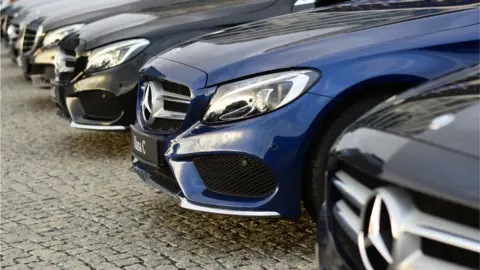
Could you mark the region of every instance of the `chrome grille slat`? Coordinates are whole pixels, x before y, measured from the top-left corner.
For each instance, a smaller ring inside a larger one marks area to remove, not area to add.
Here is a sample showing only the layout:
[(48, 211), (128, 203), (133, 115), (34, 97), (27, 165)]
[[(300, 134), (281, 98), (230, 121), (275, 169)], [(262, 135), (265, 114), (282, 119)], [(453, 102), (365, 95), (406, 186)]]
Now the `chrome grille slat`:
[(391, 268), (392, 269), (401, 269), (399, 270), (408, 269), (430, 269), (453, 270), (472, 270), (468, 268), (442, 260), (422, 254), (421, 252), (417, 252), (412, 254), (408, 257), (403, 260), (408, 261), (408, 265), (403, 265), (401, 264)]
[(351, 239), (355, 243), (357, 243), (357, 236), (360, 232), (361, 224), (360, 217), (354, 213), (351, 209), (345, 202), (341, 200), (341, 201), (337, 202), (333, 209), (333, 213), (338, 221), (343, 225), (347, 234)]
[(407, 227), (404, 229), (411, 233), (440, 242), (446, 243), (460, 248), (464, 248), (475, 252), (480, 253), (480, 236), (479, 231), (467, 226), (436, 217), (420, 212), (414, 212), (410, 218), (415, 221), (415, 226)]
[(333, 183), (346, 198), (357, 207), (360, 209), (365, 206), (365, 205), (372, 194), (372, 191), (351, 177), (346, 173), (342, 171), (338, 171), (335, 175), (337, 179), (335, 179)]

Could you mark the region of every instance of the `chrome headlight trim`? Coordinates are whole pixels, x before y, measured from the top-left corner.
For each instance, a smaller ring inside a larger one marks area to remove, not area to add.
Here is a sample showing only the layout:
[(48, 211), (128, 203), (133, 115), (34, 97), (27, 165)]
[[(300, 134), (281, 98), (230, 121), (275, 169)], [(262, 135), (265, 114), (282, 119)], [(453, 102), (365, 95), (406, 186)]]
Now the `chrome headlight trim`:
[(320, 79), (321, 75), (319, 71), (311, 69), (296, 70), (284, 71), (258, 76), (219, 86), (215, 93), (203, 118), (203, 122), (208, 123), (223, 123), (251, 118), (277, 110), (291, 103), (307, 91)]
[(146, 39), (131, 39), (118, 42), (95, 49), (87, 54), (89, 54), (87, 66), (85, 72), (93, 72), (103, 70), (117, 66), (132, 58), (137, 55), (147, 47), (150, 43), (150, 41)]

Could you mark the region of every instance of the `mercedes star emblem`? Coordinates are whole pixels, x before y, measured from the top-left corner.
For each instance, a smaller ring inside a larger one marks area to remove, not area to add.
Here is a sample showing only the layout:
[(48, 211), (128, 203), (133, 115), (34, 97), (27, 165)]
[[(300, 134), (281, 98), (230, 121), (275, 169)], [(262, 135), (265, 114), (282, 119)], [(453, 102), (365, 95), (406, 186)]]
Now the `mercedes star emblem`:
[(144, 83), (143, 98), (141, 104), (142, 114), (144, 119), (146, 123), (150, 123), (153, 119), (152, 114), (153, 99), (152, 90), (152, 84), (150, 83), (146, 83), (145, 85)]
[(394, 223), (397, 221), (389, 211), (387, 206), (393, 202), (385, 202), (390, 199), (388, 190), (382, 190), (386, 192), (379, 191), (370, 199), (366, 206), (363, 217), (361, 230), (358, 236), (358, 244), (362, 260), (367, 270), (368, 269), (386, 269), (394, 263), (393, 255), (393, 248), (395, 239), (393, 229), (391, 229), (398, 225)]

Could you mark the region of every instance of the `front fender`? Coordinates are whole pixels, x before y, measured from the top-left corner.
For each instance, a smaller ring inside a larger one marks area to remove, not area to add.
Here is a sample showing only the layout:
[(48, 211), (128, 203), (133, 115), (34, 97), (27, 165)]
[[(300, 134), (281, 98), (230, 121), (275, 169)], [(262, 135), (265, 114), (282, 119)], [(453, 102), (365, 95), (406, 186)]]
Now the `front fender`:
[(322, 73), (322, 79), (309, 92), (330, 97), (335, 97), (350, 89), (356, 88), (361, 85), (391, 82), (400, 82), (414, 84), (429, 80), (442, 75), (477, 63), (479, 58), (479, 51), (478, 24), (466, 27), (437, 33), (418, 38), (407, 39), (381, 44), (377, 46), (351, 51), (340, 56), (332, 56), (314, 63), (304, 63), (303, 65), (317, 67)]

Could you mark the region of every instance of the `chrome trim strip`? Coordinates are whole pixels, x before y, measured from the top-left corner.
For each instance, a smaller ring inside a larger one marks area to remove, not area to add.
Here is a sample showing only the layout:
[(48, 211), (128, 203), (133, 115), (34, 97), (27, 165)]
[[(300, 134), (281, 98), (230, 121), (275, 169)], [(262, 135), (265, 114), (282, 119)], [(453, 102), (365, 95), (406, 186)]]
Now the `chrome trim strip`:
[(235, 210), (225, 209), (213, 208), (205, 206), (201, 206), (190, 203), (186, 198), (180, 197), (179, 196), (180, 202), (180, 206), (185, 209), (211, 213), (229, 215), (241, 216), (260, 217), (278, 217), (281, 215), (277, 212), (269, 211), (253, 211)]
[(82, 129), (91, 130), (110, 131), (124, 131), (128, 130), (128, 127), (124, 126), (117, 126), (119, 125), (114, 126), (110, 126), (94, 125), (90, 125), (80, 124), (73, 121), (71, 121), (70, 126), (72, 128)]
[(316, 2), (316, 0), (299, 0), (295, 2), (294, 6), (298, 6), (311, 4), (315, 4)]

